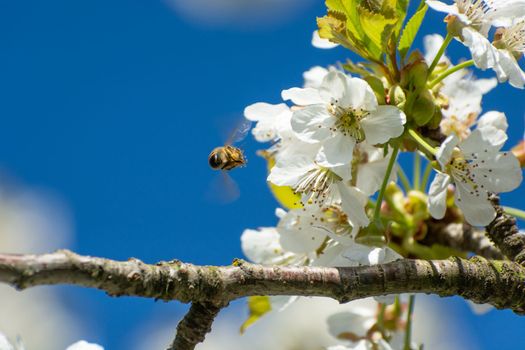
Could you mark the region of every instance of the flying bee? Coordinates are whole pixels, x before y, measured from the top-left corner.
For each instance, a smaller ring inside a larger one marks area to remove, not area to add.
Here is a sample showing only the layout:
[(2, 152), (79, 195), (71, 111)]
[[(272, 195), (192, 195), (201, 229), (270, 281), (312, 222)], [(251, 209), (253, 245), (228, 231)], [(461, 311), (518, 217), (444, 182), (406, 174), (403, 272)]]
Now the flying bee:
[(212, 150), (208, 158), (208, 162), (211, 168), (215, 170), (226, 170), (228, 171), (238, 167), (245, 166), (247, 162), (246, 157), (241, 149), (231, 145), (232, 143), (241, 141), (247, 134), (251, 127), (251, 122), (247, 120), (243, 120), (241, 124), (235, 129), (224, 146), (217, 147)]
[(242, 150), (236, 147), (229, 145), (224, 145), (226, 146), (217, 147), (211, 151), (208, 159), (210, 167), (215, 170), (230, 170), (242, 166), (246, 165), (246, 159), (244, 155)]

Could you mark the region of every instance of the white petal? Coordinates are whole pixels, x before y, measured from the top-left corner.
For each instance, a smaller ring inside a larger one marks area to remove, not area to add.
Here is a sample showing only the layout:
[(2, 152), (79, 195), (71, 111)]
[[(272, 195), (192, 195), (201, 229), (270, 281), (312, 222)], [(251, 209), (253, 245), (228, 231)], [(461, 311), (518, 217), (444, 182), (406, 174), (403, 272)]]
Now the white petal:
[(311, 44), (315, 47), (322, 49), (329, 49), (337, 47), (340, 44), (333, 43), (330, 41), (319, 36), (318, 29), (313, 32)]
[(364, 208), (368, 197), (361, 192), (355, 187), (350, 187), (341, 182), (340, 181), (337, 185), (341, 198), (342, 203), (341, 204), (343, 210), (348, 216), (349, 220), (354, 227), (366, 227), (369, 223), (369, 219), (366, 213)]
[(259, 230), (254, 230), (248, 229), (244, 231), (241, 237), (241, 245), (244, 255), (250, 260), (255, 263), (266, 264), (270, 264), (274, 262), (283, 255), (283, 250), (279, 243), (279, 235), (276, 229), (272, 227), (273, 228), (262, 228)]
[(322, 141), (331, 136), (330, 128), (335, 121), (334, 117), (329, 114), (324, 104), (316, 104), (318, 105), (313, 105), (294, 111), (292, 116), (291, 123), (292, 128), (298, 138), (303, 141), (309, 143), (314, 143)]
[(448, 136), (439, 148), (436, 154), (436, 158), (443, 170), (450, 161), (452, 157), (452, 153), (454, 149), (459, 143), (459, 139), (456, 134), (451, 134), (453, 135)]
[(496, 215), (495, 210), (488, 199), (488, 193), (481, 190), (478, 195), (471, 193), (471, 188), (460, 181), (455, 181), (456, 188), (455, 197), (457, 206), (461, 209), (467, 222), (474, 226), (485, 226), (492, 222)]
[(479, 89), (482, 94), (486, 94), (496, 87), (498, 83), (496, 78), (492, 78), (488, 79), (479, 79), (475, 80), (476, 85)]
[(446, 210), (446, 202), (447, 188), (451, 181), (450, 176), (449, 175), (439, 172), (438, 171), (430, 187), (429, 192), (428, 200), (430, 213), (433, 218), (440, 219), (444, 217)]
[(479, 119), (477, 123), (477, 127), (480, 128), (487, 126), (491, 126), (504, 132), (506, 132), (508, 127), (507, 119), (504, 113), (496, 111), (489, 111), (482, 115)]
[[(390, 156), (388, 154), (387, 157), (382, 157), (377, 160), (373, 160), (369, 157), (367, 163), (360, 164), (358, 168), (356, 187), (357, 187), (362, 191), (369, 196), (374, 194), (380, 187), (383, 181), (388, 165)], [(391, 181), (394, 181), (396, 173), (395, 168), (391, 174)], [(383, 150), (378, 149), (382, 154)]]
[(319, 104), (324, 102), (320, 95), (318, 90), (313, 88), (299, 88), (296, 87), (281, 91), (281, 95), (282, 99), (286, 101), (290, 100), (296, 105), (301, 106), (305, 106), (313, 104)]
[(378, 105), (377, 99), (372, 89), (368, 83), (364, 79), (345, 77), (346, 81), (346, 92), (339, 103), (342, 107), (347, 108), (362, 109), (366, 111), (375, 111)]
[(288, 308), (288, 307), (296, 302), (299, 298), (298, 296), (270, 296), (271, 309), (278, 311), (276, 312), (281, 312)]
[(347, 85), (347, 76), (343, 73), (339, 71), (333, 71), (329, 72), (324, 78), (319, 88), (319, 93), (320, 95), (326, 103), (330, 103), (336, 101), (338, 104), (346, 93)]
[(473, 172), (477, 183), (484, 186), (485, 189), (491, 192), (509, 192), (519, 187), (522, 181), (522, 171), (518, 159), (510, 152), (506, 152), (504, 153), (500, 153), (476, 162), (476, 166)]
[[(340, 166), (330, 167), (330, 170), (340, 177), (342, 180), (342, 182), (347, 182), (351, 180), (352, 178), (352, 167), (350, 163), (349, 164), (345, 164)], [(323, 155), (321, 153), (317, 155), (319, 156)], [(318, 158), (322, 159), (322, 156)]]
[(476, 155), (479, 157), (484, 157), (498, 151), (503, 145), (507, 139), (507, 135), (501, 130), (495, 128), (489, 125), (485, 125), (484, 127), (475, 129), (467, 138), (459, 144), (459, 147), (467, 158), (472, 158), (472, 155)]
[(303, 73), (304, 85), (305, 88), (319, 88), (324, 78), (328, 73), (328, 69), (325, 68), (320, 66), (314, 66), (307, 71)]
[(494, 67), (495, 71), (500, 82), (504, 82), (508, 80), (511, 85), (517, 88), (523, 89), (525, 84), (525, 72), (522, 71), (515, 58), (508, 51), (504, 50), (497, 50), (498, 63)]
[(350, 332), (360, 337), (365, 337), (367, 333), (376, 322), (374, 310), (371, 308), (353, 307), (351, 311), (346, 311), (333, 314), (328, 317), (327, 321), (329, 333), (336, 338), (341, 334)]
[(487, 38), (477, 31), (469, 27), (466, 27), (462, 29), (463, 43), (468, 47), (470, 51), (475, 64), (479, 68), (484, 69), (491, 68), (495, 66), (498, 60), (497, 56), (497, 51), (488, 40)]
[(440, 1), (434, 0), (426, 0), (426, 4), (431, 8), (437, 11), (457, 15), (455, 14), (459, 14), (456, 4), (449, 5)]
[(346, 136), (341, 133), (337, 133), (332, 137), (328, 138), (323, 144), (319, 153), (320, 157), (317, 162), (321, 166), (330, 168), (339, 166), (348, 165), (352, 161), (354, 148), (356, 141), (351, 137)]
[(4, 334), (0, 333), (0, 350), (15, 350), (13, 346), (12, 345)]
[(279, 122), (279, 118), (286, 118), (285, 114), (291, 113), (289, 107), (284, 103), (276, 105), (259, 102), (246, 107), (244, 111), (244, 115), (248, 120), (257, 121), (257, 125), (252, 129), (252, 133), (258, 142), (266, 142), (276, 138), (278, 130)]
[(89, 343), (83, 340), (82, 340), (73, 344), (66, 348), (66, 350), (105, 350), (100, 345), (92, 343)]
[(280, 186), (295, 186), (300, 179), (308, 172), (316, 167), (316, 166), (312, 158), (302, 155), (300, 155), (295, 157), (286, 159), (282, 161), (278, 161), (271, 171), (267, 179), (274, 184)]
[(326, 230), (314, 227), (319, 223), (314, 219), (322, 215), (319, 210), (316, 211), (299, 209), (290, 211), (279, 223), (277, 230), (280, 236), (280, 244), (284, 250), (296, 253), (307, 253), (314, 252), (323, 242), (326, 237)]
[(361, 121), (362, 128), (364, 129), (366, 137), (366, 141), (371, 144), (382, 144), (393, 138), (400, 136), (404, 130), (404, 125), (406, 122), (406, 116), (400, 109), (394, 106), (382, 105), (377, 107), (377, 111), (371, 113)]

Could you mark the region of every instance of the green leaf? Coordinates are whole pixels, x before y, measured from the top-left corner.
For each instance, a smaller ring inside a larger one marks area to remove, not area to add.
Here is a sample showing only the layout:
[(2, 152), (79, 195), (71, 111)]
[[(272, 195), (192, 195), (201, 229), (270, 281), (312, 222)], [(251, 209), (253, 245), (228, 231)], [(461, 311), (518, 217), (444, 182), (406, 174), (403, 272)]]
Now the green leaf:
[(326, 0), (326, 2), (325, 3), (329, 11), (332, 11), (337, 12), (342, 14), (343, 13), (347, 10), (346, 9), (342, 1), (343, 0)]
[(248, 301), (249, 315), (248, 319), (241, 325), (240, 330), (240, 334), (244, 333), (247, 328), (253, 324), (260, 318), (265, 314), (271, 311), (271, 307), (270, 298), (267, 296), (251, 296), (253, 297), (248, 297)]
[(405, 58), (412, 45), (413, 42), (418, 32), (426, 13), (428, 7), (425, 4), (420, 10), (415, 13), (407, 23), (403, 30), (400, 40), (399, 39), (398, 49), (403, 60)]

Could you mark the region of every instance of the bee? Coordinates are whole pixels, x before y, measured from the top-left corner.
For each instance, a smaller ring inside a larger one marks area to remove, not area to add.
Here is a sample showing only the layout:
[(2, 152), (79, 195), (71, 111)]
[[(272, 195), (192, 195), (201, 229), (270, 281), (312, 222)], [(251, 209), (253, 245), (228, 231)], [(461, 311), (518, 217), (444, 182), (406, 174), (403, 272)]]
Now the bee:
[(224, 170), (228, 171), (238, 167), (245, 166), (247, 162), (247, 160), (243, 152), (240, 148), (231, 145), (232, 143), (241, 141), (247, 134), (251, 127), (251, 122), (247, 120), (244, 120), (234, 131), (224, 146), (217, 147), (212, 150), (208, 158), (208, 162), (211, 168), (215, 170)]

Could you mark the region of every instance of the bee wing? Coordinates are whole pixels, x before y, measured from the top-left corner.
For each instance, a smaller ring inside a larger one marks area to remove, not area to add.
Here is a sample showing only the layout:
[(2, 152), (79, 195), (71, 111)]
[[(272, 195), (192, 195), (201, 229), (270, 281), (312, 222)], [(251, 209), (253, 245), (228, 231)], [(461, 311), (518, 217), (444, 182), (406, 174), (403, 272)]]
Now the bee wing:
[(228, 173), (224, 171), (220, 171), (220, 173), (212, 180), (208, 189), (205, 196), (206, 200), (213, 203), (223, 204), (227, 204), (233, 202), (239, 198), (240, 194), (239, 188), (237, 184), (231, 177)]
[(226, 143), (227, 144), (232, 144), (238, 142), (239, 142), (245, 138), (251, 128), (253, 122), (243, 118), (231, 134), (228, 139)]

